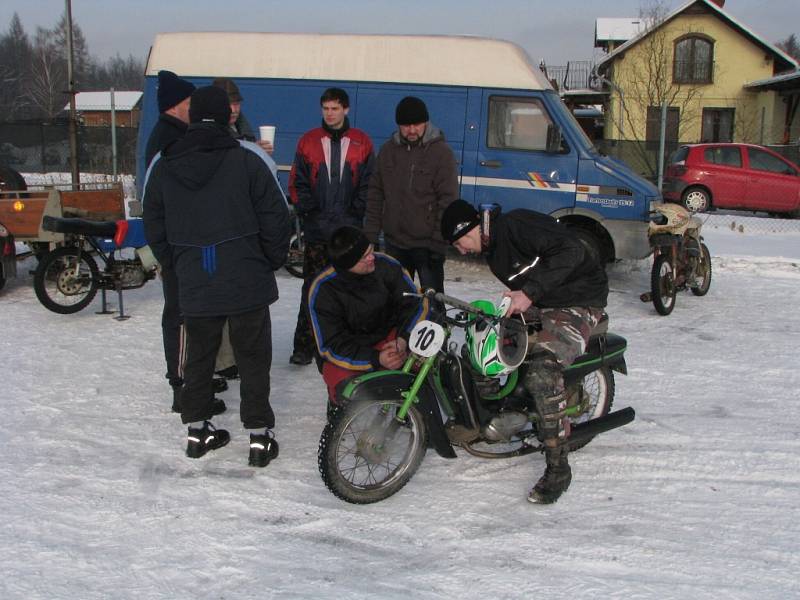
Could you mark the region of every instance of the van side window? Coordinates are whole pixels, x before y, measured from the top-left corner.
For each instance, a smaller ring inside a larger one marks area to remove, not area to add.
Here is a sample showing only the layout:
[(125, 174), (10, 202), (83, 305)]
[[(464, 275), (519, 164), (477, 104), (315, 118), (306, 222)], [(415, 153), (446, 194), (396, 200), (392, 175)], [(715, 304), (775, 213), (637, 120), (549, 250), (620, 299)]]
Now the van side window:
[(515, 98), (492, 96), (489, 100), (489, 117), (488, 124), (487, 147), (495, 148), (543, 151), (547, 151), (548, 131), (552, 122), (540, 101), (534, 98)]
[(704, 156), (705, 162), (722, 165), (736, 167), (742, 167), (742, 162), (739, 148), (733, 147), (711, 147), (704, 150)]
[(756, 148), (747, 148), (751, 169), (767, 171), (777, 173), (795, 175), (796, 171), (786, 163), (774, 156)]

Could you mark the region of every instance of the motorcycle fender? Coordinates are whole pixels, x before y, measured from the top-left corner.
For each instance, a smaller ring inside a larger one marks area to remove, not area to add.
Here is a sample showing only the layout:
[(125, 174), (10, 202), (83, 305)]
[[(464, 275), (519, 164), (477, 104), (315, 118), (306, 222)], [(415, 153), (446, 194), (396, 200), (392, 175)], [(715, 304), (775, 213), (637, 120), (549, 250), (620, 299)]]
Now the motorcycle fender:
[(627, 366), (623, 355), (618, 357), (616, 357), (607, 363), (609, 368), (622, 374), (627, 375)]
[[(410, 389), (414, 380), (414, 375), (396, 371), (378, 371), (353, 378), (348, 381), (340, 393), (345, 401), (355, 401), (360, 399), (377, 400), (389, 399), (394, 400), (400, 398), (400, 394)], [(456, 454), (451, 446), (446, 433), (439, 406), (434, 392), (429, 385), (423, 385), (418, 394), (418, 401), (415, 406), (422, 413), (428, 431), (429, 443), (442, 458), (456, 458)]]

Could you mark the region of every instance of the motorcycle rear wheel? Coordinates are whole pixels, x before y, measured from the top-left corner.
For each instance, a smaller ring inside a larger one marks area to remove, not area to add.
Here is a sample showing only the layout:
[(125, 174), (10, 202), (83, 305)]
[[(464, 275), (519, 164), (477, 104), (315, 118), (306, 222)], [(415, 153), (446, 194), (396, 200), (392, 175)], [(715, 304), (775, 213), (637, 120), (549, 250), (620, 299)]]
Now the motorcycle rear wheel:
[(78, 312), (90, 304), (96, 295), (99, 285), (98, 267), (91, 255), (84, 251), (80, 251), (74, 247), (59, 247), (41, 258), (34, 275), (34, 289), (37, 297), (45, 308), (59, 314), (72, 314)]
[(394, 418), (403, 402), (399, 400), (357, 400), (335, 410), (321, 435), (318, 452), (318, 466), (325, 485), (334, 495), (347, 502), (358, 504), (374, 503), (385, 499), (399, 491), (412, 477), (423, 460), (427, 446), (427, 429), (422, 415), (415, 407), (411, 406), (402, 424)]
[(675, 276), (672, 265), (667, 255), (661, 254), (656, 257), (651, 272), (651, 287), (652, 301), (657, 312), (665, 316), (670, 314), (674, 309), (676, 302), (676, 295), (677, 291), (675, 281)]
[(289, 251), (287, 256), (287, 260), (284, 266), (287, 272), (298, 278), (304, 278), (304, 252), (305, 242), (302, 232), (298, 235), (296, 232), (290, 237)]
[[(607, 367), (602, 367), (586, 375), (583, 382), (584, 394), (589, 396), (588, 408), (585, 412), (574, 417), (570, 417), (570, 421), (573, 426), (609, 414), (615, 395), (615, 383), (613, 371)], [(593, 437), (580, 442), (570, 444), (570, 451), (578, 450), (590, 442)]]
[(706, 295), (710, 287), (712, 274), (712, 269), (710, 253), (706, 245), (701, 242), (701, 254), (697, 261), (695, 275), (700, 284), (691, 288), (692, 293), (696, 296), (702, 296)]

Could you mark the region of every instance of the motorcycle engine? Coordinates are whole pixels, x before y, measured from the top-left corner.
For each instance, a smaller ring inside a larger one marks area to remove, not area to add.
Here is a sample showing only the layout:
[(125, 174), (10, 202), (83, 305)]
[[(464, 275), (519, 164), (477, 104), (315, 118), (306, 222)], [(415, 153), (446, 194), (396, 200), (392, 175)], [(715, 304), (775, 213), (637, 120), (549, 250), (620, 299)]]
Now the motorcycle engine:
[(482, 434), (485, 439), (496, 442), (506, 442), (529, 425), (528, 415), (524, 412), (516, 410), (506, 410), (495, 417), (483, 428)]
[(143, 269), (140, 262), (136, 260), (119, 260), (114, 265), (114, 277), (121, 282), (123, 289), (129, 289), (142, 287), (147, 280), (145, 271)]

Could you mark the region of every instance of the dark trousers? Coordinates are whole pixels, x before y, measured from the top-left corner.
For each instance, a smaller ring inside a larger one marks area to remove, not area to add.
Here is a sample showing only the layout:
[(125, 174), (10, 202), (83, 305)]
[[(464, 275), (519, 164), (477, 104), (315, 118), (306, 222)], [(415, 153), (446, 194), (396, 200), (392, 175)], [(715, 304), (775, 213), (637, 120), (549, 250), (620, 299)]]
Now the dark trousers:
[(308, 293), (311, 285), (316, 277), (328, 264), (327, 245), (322, 242), (307, 242), (304, 251), (304, 259), (303, 268), (304, 278), (298, 312), (293, 344), (293, 351), (313, 355), (316, 349), (316, 345), (310, 321), (308, 306)]
[(163, 345), (167, 369), (166, 376), (171, 386), (181, 386), (183, 379), (183, 375), (181, 367), (181, 350), (183, 345), (181, 338), (181, 327), (183, 322), (179, 305), (179, 290), (177, 274), (171, 269), (162, 268), (161, 273), (164, 298), (164, 305), (162, 315), (162, 329)]
[(444, 269), (445, 255), (425, 248), (399, 248), (386, 242), (386, 252), (398, 260), (404, 268), (408, 271), (412, 278), (417, 274), (419, 281), (419, 286), (423, 291), (431, 288), (439, 292), (444, 293)]
[(270, 391), (270, 371), (272, 354), (270, 309), (266, 307), (245, 314), (213, 317), (184, 317), (187, 340), (187, 356), (181, 400), (183, 424), (210, 419), (212, 415), (211, 404), (213, 398), (212, 383), (217, 353), (220, 345), (223, 326), (227, 320), (229, 324), (231, 343), (241, 379), (240, 388), (241, 401), (240, 416), (244, 427), (250, 429), (274, 427), (275, 417), (269, 401)]

